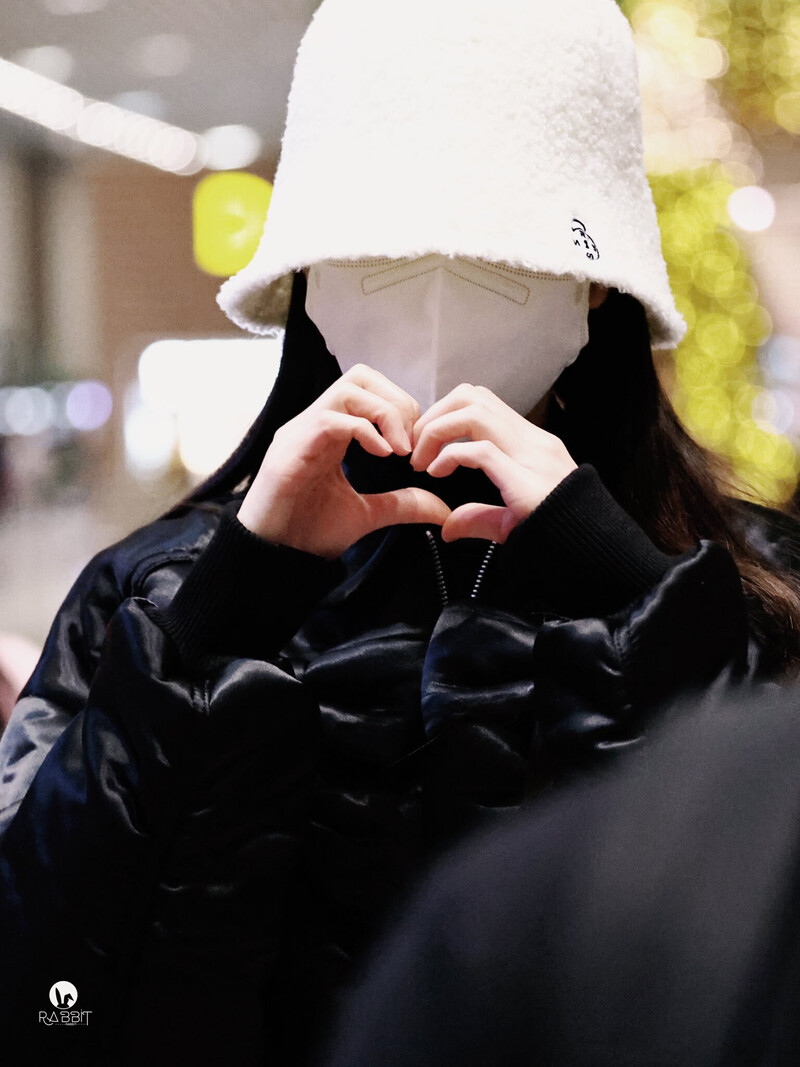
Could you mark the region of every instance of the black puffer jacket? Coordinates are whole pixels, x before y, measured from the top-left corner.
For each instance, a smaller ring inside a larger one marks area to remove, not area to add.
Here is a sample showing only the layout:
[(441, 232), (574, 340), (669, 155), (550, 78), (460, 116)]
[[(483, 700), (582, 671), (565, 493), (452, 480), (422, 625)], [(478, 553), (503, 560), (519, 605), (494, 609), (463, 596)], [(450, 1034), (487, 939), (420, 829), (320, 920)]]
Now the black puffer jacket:
[[(663, 555), (609, 495), (592, 468), (584, 465), (566, 479), (505, 545), (491, 552), (484, 541), (442, 546), (436, 531), (410, 526), (375, 533), (334, 563), (260, 541), (238, 524), (236, 492), (182, 508), (99, 555), (81, 576), (55, 620), (44, 654), (0, 744), (0, 915), (2, 1031), (25, 1039), (20, 1063), (69, 1062), (108, 1064), (304, 1064), (354, 965), (425, 862), (479, 821), (506, 819), (552, 779), (581, 772), (640, 742), (649, 717), (677, 694), (760, 673), (770, 657), (752, 638), (736, 566), (722, 548), (706, 541), (678, 559)], [(286, 359), (261, 425), (277, 426), (310, 403), (333, 373), (330, 364), (309, 370), (287, 342)], [(743, 506), (742, 519), (765, 551), (793, 567), (796, 530), (779, 515)], [(355, 448), (348, 457), (350, 478), (367, 491), (418, 478), (403, 460), (374, 461)], [(465, 470), (435, 488), (453, 503), (494, 493), (482, 476)], [(48, 996), (52, 985), (66, 979), (78, 989), (78, 1026), (61, 1026)]]

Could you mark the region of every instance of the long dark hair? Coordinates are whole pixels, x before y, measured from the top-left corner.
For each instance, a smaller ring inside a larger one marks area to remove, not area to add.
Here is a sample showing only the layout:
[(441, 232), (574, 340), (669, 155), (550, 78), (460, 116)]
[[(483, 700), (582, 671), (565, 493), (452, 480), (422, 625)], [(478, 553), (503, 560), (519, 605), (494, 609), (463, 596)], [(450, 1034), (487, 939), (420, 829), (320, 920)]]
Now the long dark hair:
[[(576, 362), (562, 374), (554, 392), (561, 403), (554, 411), (554, 425), (576, 462), (592, 462), (609, 491), (665, 553), (682, 554), (703, 538), (719, 542), (727, 548), (736, 563), (751, 610), (751, 619), (775, 669), (792, 670), (800, 666), (800, 583), (793, 573), (761, 553), (746, 535), (748, 506), (734, 496), (729, 469), (722, 460), (693, 440), (680, 423), (655, 371), (645, 313), (636, 299), (612, 290), (603, 306), (590, 312), (590, 341)], [(794, 525), (786, 521), (786, 534), (791, 538)]]
[(171, 513), (190, 506), (213, 505), (221, 498), (234, 493), (255, 476), (276, 429), (299, 413), (328, 387), (339, 374), (338, 364), (328, 352), (321, 334), (305, 312), (306, 280), (302, 272), (297, 271), (294, 278), (278, 378), (262, 410), (239, 445), (223, 464), (173, 509)]

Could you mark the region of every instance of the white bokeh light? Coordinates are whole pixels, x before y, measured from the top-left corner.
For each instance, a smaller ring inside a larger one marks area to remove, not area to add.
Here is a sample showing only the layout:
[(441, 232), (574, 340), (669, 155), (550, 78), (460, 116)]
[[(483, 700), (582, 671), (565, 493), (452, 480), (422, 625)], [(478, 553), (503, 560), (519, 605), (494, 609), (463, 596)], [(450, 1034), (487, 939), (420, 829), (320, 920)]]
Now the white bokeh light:
[(250, 127), (243, 125), (224, 125), (208, 129), (203, 135), (207, 150), (206, 165), (209, 169), (221, 171), (248, 167), (257, 160), (261, 152), (262, 142), (258, 133)]
[(763, 428), (777, 433), (784, 434), (792, 428), (796, 418), (796, 409), (794, 400), (786, 391), (778, 389), (759, 391), (753, 401), (751, 414), (756, 423)]
[(736, 190), (731, 195), (728, 202), (728, 212), (732, 221), (739, 229), (749, 232), (761, 232), (767, 230), (773, 224), (776, 214), (776, 206), (774, 198), (767, 190), (759, 186), (747, 186)]
[(76, 127), (79, 138), (86, 143), (99, 147), (110, 146), (125, 128), (125, 114), (122, 110), (107, 102), (94, 102), (84, 109), (79, 118)]
[(196, 174), (203, 167), (207, 151), (205, 140), (199, 135), (109, 102), (86, 98), (75, 90), (18, 64), (0, 58), (0, 108), (44, 126), (72, 139), (128, 157), (169, 172), (184, 175)]
[(13, 388), (8, 390), (5, 397), (3, 419), (7, 433), (24, 436), (31, 436), (47, 431), (55, 422), (55, 406), (52, 396), (44, 389), (38, 386)]
[(154, 478), (164, 473), (172, 461), (177, 445), (177, 432), (174, 418), (169, 414), (156, 411), (143, 402), (137, 386), (133, 386), (126, 396), (125, 404), (124, 435), (126, 462), (131, 472), (144, 478)]
[(179, 456), (187, 470), (199, 477), (209, 474), (220, 465), (235, 448), (267, 399), (276, 378), (282, 347), (282, 337), (275, 338), (239, 339), (160, 340), (148, 346), (140, 356), (138, 395), (140, 407), (151, 413), (154, 420), (166, 420), (172, 426)]

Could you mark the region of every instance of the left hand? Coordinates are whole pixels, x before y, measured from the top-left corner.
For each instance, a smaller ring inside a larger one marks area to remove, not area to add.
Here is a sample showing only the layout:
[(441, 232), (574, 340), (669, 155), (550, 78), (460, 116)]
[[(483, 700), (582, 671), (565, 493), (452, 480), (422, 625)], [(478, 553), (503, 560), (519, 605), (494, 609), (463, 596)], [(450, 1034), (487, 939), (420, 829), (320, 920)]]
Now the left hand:
[(470, 502), (455, 509), (442, 526), (442, 540), (451, 541), (463, 538), (481, 538), (503, 543), (515, 527), (525, 520), (555, 487), (577, 466), (560, 439), (525, 419), (485, 387), (461, 384), (421, 415), (413, 429), (411, 463), (416, 471), (425, 471), (435, 478), (448, 476), (460, 466), (482, 470), (499, 490), (505, 507)]

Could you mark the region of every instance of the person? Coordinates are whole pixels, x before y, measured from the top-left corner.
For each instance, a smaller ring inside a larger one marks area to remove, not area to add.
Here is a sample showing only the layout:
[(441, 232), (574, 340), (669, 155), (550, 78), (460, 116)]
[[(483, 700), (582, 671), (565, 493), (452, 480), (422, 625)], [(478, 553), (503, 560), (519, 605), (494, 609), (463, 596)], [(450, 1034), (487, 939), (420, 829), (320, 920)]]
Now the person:
[[(659, 709), (684, 692), (790, 676), (798, 662), (797, 526), (789, 517), (730, 497), (714, 461), (683, 431), (658, 383), (651, 349), (677, 344), (685, 328), (670, 293), (643, 156), (635, 55), (630, 27), (613, 0), (322, 0), (298, 52), (279, 169), (262, 242), (251, 264), (224, 285), (218, 300), (234, 321), (259, 334), (286, 324), (280, 373), (262, 412), (235, 454), (180, 507), (95, 558), (56, 616), (44, 653), (0, 743), (0, 928), (7, 985), (0, 1000), (6, 1032), (23, 1032), (27, 1048), (98, 1063), (309, 1063), (367, 948), (424, 868), (469, 829), (506, 822), (551, 788), (637, 751)], [(87, 1021), (66, 1028), (48, 1023), (48, 989), (68, 980)]]
[(670, 709), (651, 736), (645, 757), (559, 792), (501, 831), (461, 845), (428, 876), (397, 928), (373, 950), (369, 969), (338, 1023), (324, 1067), (517, 1067), (538, 1063), (580, 1067), (616, 1067), (621, 1064), (667, 1067), (792, 1067), (800, 1061), (800, 1021), (795, 1008), (800, 982), (800, 899), (798, 887), (800, 717), (795, 691), (762, 685), (747, 693), (715, 692)]

